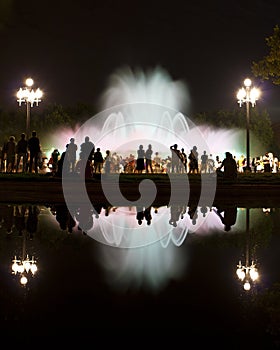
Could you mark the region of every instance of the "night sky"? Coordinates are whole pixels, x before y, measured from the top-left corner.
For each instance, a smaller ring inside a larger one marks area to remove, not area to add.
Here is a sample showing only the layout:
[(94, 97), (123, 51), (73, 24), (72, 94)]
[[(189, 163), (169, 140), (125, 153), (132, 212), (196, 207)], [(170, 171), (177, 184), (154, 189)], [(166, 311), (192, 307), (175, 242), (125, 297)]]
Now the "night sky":
[(206, 1), (202, 0), (188, 1), (98, 1), (92, 0), (70, 1), (19, 1), (7, 0), (0, 2), (0, 31), (1, 49), (0, 108), (17, 108), (15, 94), (18, 88), (23, 85), (26, 77), (31, 76), (35, 82), (45, 93), (44, 101), (68, 106), (80, 102), (96, 104), (107, 87), (110, 75), (123, 66), (146, 70), (160, 66), (168, 72), (173, 80), (181, 80), (187, 85), (191, 99), (190, 114), (205, 111), (236, 108), (237, 104), (235, 95), (247, 76), (252, 78), (255, 85), (261, 88), (262, 96), (258, 104), (268, 112), (273, 120), (280, 120), (278, 96), (279, 98), (280, 88), (269, 82), (262, 82), (251, 75), (251, 62), (260, 60), (268, 53), (265, 38), (273, 33), (274, 25), (279, 24), (280, 2), (276, 0), (232, 1)]

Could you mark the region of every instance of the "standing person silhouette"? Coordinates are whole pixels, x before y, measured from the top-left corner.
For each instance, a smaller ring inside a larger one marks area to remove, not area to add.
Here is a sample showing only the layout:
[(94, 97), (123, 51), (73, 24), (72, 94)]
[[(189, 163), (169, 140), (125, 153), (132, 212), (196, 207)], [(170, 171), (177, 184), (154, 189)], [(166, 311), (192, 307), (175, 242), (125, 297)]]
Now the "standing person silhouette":
[(26, 172), (28, 153), (28, 140), (27, 142), (25, 133), (22, 133), (21, 136), (20, 140), (17, 142), (16, 151), (17, 156), (16, 167), (16, 172), (18, 172), (21, 159), (22, 159), (22, 171), (23, 173)]
[(7, 142), (9, 141), (4, 141), (3, 146), (1, 150), (1, 172), (5, 172), (7, 167)]
[(144, 163), (145, 156), (145, 152), (143, 148), (143, 145), (139, 145), (139, 149), (137, 151), (137, 157), (138, 155), (136, 162), (136, 167), (135, 172), (139, 173), (141, 174), (145, 168), (145, 161)]
[(9, 173), (13, 173), (15, 164), (16, 148), (15, 136), (10, 136), (9, 140), (7, 143), (7, 155), (6, 172)]
[(86, 136), (84, 141), (80, 146), (80, 152), (86, 153), (88, 157), (88, 158), (92, 163), (94, 153), (95, 151), (95, 147), (94, 143), (90, 141), (89, 136)]
[(111, 150), (106, 150), (106, 155), (104, 159), (104, 166), (105, 174), (109, 174), (111, 172), (111, 168), (113, 161), (110, 151)]
[(198, 155), (197, 148), (198, 147), (194, 146), (193, 147), (190, 151), (190, 153), (188, 157), (189, 161), (189, 173), (194, 173), (198, 174), (199, 173), (198, 164)]
[(151, 173), (153, 173), (152, 162), (152, 153), (153, 155), (152, 145), (150, 144), (149, 143), (148, 148), (145, 153), (145, 158), (146, 162), (145, 167), (146, 165), (146, 173), (149, 173), (149, 169)]
[(208, 168), (208, 156), (205, 150), (204, 150), (203, 154), (201, 156), (201, 163), (200, 172), (203, 173), (207, 173), (208, 171), (207, 166)]
[(32, 136), (29, 138), (28, 143), (28, 148), (30, 153), (29, 160), (29, 172), (32, 173), (33, 169), (33, 163), (34, 165), (34, 170), (37, 175), (38, 173), (38, 166), (41, 148), (40, 150), (40, 141), (38, 137), (37, 138), (37, 133), (34, 129), (34, 131), (32, 131)]
[(180, 165), (180, 172), (184, 173), (185, 172), (187, 171), (187, 156), (185, 152), (184, 148), (182, 148), (180, 153), (181, 159), (181, 161), (179, 165)]
[(154, 160), (155, 173), (160, 173), (161, 171), (161, 157), (160, 157), (158, 152), (155, 152), (155, 156), (153, 160)]
[(76, 162), (77, 161), (76, 154), (78, 147), (76, 143), (75, 145), (75, 140), (74, 138), (70, 138), (70, 143), (68, 144), (67, 153), (68, 158), (70, 167), (69, 171), (73, 173), (75, 172)]
[(104, 160), (103, 156), (99, 147), (98, 149), (97, 147), (96, 151), (93, 156), (94, 166), (94, 173), (102, 173), (103, 166)]
[(180, 168), (179, 163), (181, 158), (180, 155), (180, 151), (177, 144), (173, 144), (175, 145), (170, 146), (171, 154), (171, 172), (174, 173), (179, 173)]
[(81, 152), (80, 154), (80, 158), (77, 162), (76, 165), (75, 172), (81, 176), (85, 176), (86, 180), (87, 179), (92, 177), (92, 171), (93, 171), (91, 162), (90, 161), (86, 156), (86, 154)]

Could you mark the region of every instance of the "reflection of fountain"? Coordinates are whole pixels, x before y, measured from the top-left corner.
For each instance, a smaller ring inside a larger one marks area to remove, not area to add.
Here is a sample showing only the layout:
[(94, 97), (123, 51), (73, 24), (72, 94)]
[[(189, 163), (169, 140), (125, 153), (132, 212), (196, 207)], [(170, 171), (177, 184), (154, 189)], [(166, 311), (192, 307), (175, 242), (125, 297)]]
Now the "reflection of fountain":
[(164, 250), (160, 242), (156, 242), (147, 246), (130, 249), (115, 249), (109, 246), (101, 245), (98, 254), (98, 262), (102, 265), (107, 276), (107, 280), (110, 285), (118, 290), (126, 290), (131, 288), (136, 289), (147, 289), (156, 292), (160, 291), (168, 284), (170, 280), (180, 279), (185, 273), (188, 262), (188, 255), (186, 250), (173, 244), (166, 245)]
[(32, 276), (36, 273), (37, 269), (37, 262), (34, 260), (34, 256), (30, 259), (28, 254), (26, 252), (26, 232), (24, 229), (23, 234), (22, 254), (21, 258), (17, 258), (15, 255), (15, 258), (11, 261), (13, 262), (12, 267), (12, 273), (15, 274), (19, 274), (20, 276), (20, 282), (22, 285), (26, 285), (28, 281), (27, 277), (30, 272)]
[(246, 207), (246, 242), (245, 261), (245, 265), (242, 264), (240, 259), (238, 266), (237, 264), (237, 267), (236, 274), (241, 281), (244, 282), (243, 286), (246, 291), (250, 290), (251, 288), (251, 284), (253, 284), (259, 277), (258, 271), (253, 259), (251, 261), (251, 251), (250, 228), (250, 209)]
[[(140, 70), (133, 72), (128, 69), (118, 71), (113, 75), (109, 87), (105, 92), (101, 100), (102, 111), (85, 122), (73, 136), (77, 144), (82, 144), (86, 135), (91, 135), (92, 141), (103, 153), (108, 150), (115, 152), (124, 159), (131, 154), (137, 157), (137, 150), (141, 144), (146, 149), (150, 143), (154, 152), (158, 152), (162, 160), (167, 160), (171, 155), (170, 146), (176, 143), (180, 149), (184, 148), (187, 153), (196, 145), (200, 157), (203, 152), (210, 154), (209, 147), (199, 128), (180, 111), (189, 108), (189, 98), (187, 88), (180, 82), (174, 82), (164, 70), (158, 69), (145, 74)], [(143, 246), (159, 240), (168, 235), (170, 230), (164, 231), (165, 219), (162, 215), (162, 224), (158, 221), (157, 230), (154, 224), (151, 234), (139, 235), (139, 229), (123, 226), (113, 222), (109, 229), (107, 223), (99, 222), (101, 234), (93, 232), (87, 228), (81, 226), (85, 232), (101, 242), (115, 246), (122, 247)], [(139, 185), (140, 199), (134, 202), (128, 201), (120, 189), (118, 176), (108, 178), (101, 176), (102, 190), (108, 202), (113, 206), (128, 206), (139, 205), (150, 206), (155, 199), (157, 190), (154, 182), (150, 180), (141, 181)], [(74, 190), (72, 181), (68, 181), (67, 176), (62, 177), (64, 198), (68, 207), (72, 207), (72, 203), (84, 203), (91, 207), (84, 181), (76, 181)], [(190, 191), (188, 177), (177, 177), (172, 173), (168, 173), (171, 186), (170, 202), (175, 201), (180, 197), (188, 201)], [(211, 205), (215, 195), (216, 185), (216, 173), (211, 176), (203, 176), (201, 180), (201, 193), (198, 205), (205, 200)], [(191, 223), (196, 227), (196, 216)], [(79, 195), (73, 195), (76, 191)]]

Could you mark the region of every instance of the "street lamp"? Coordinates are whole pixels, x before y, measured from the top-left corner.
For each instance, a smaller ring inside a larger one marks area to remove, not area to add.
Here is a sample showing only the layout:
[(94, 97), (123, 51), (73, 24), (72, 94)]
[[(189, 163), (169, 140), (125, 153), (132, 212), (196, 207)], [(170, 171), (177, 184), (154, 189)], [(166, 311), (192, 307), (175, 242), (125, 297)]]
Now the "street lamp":
[(240, 260), (237, 266), (236, 274), (240, 281), (242, 281), (244, 290), (249, 291), (251, 288), (251, 284), (258, 280), (259, 276), (258, 270), (253, 260), (252, 259), (250, 263), (250, 227), (249, 208), (246, 208), (246, 244), (245, 261), (245, 265), (242, 264)]
[(43, 92), (38, 88), (35, 90), (31, 89), (34, 83), (33, 79), (29, 78), (25, 81), (26, 86), (24, 88), (20, 88), (17, 93), (17, 101), (20, 107), (22, 103), (26, 103), (26, 132), (27, 138), (29, 137), (30, 129), (30, 108), (33, 107), (34, 103), (38, 106), (39, 102), (41, 102), (41, 99), (43, 95)]
[(237, 95), (237, 99), (240, 106), (241, 107), (243, 103), (246, 103), (246, 134), (247, 144), (246, 167), (246, 171), (249, 172), (251, 171), (250, 162), (250, 110), (249, 112), (250, 104), (251, 102), (252, 106), (253, 107), (254, 107), (260, 95), (260, 93), (259, 89), (252, 87), (252, 81), (248, 78), (244, 79), (244, 84), (245, 88), (243, 87), (238, 91)]

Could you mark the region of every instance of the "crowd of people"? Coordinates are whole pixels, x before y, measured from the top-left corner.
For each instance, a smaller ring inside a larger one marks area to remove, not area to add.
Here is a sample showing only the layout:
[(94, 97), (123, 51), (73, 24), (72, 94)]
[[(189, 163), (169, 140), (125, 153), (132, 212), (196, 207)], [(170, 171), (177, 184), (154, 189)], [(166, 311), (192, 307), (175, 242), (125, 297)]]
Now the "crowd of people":
[[(198, 150), (197, 146), (194, 146), (187, 152), (176, 144), (170, 146), (170, 155), (165, 157), (161, 155), (159, 151), (154, 151), (152, 144), (148, 144), (145, 148), (141, 143), (136, 151), (128, 156), (121, 155), (108, 149), (102, 150), (93, 143), (87, 135), (79, 147), (72, 136), (69, 141), (65, 146), (65, 150), (60, 152), (57, 147), (53, 149), (49, 158), (43, 155), (41, 143), (36, 131), (32, 131), (31, 137), (27, 138), (23, 132), (17, 142), (13, 135), (4, 143), (0, 153), (1, 159), (1, 172), (10, 173), (39, 173), (44, 163), (50, 173), (55, 176), (62, 176), (62, 170), (67, 174), (81, 174), (87, 178), (91, 178), (94, 174), (107, 173), (153, 173), (157, 174), (162, 173), (170, 173), (207, 174), (216, 173), (225, 175), (231, 173), (229, 176), (235, 176), (239, 172), (245, 172), (248, 167), (246, 158), (242, 155), (238, 158), (229, 152), (225, 152), (225, 156), (222, 161), (218, 155), (208, 154), (206, 150)], [(262, 156), (251, 158), (249, 166), (252, 172), (270, 172), (275, 173), (279, 171), (279, 160), (271, 153), (267, 152)]]

